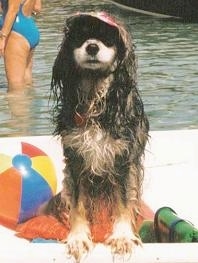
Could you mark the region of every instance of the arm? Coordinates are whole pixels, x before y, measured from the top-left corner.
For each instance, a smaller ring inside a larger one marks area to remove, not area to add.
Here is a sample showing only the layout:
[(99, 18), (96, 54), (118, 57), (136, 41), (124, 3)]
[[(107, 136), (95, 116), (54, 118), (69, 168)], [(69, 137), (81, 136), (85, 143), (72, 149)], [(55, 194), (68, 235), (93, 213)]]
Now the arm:
[(41, 12), (42, 6), (41, 0), (35, 0), (34, 9), (33, 7), (33, 12), (36, 13), (36, 14)]
[(17, 13), (18, 13), (21, 2), (21, 0), (8, 0), (8, 10), (6, 14), (3, 26), (1, 30), (1, 31), (4, 35), (8, 36), (10, 32), (16, 17)]
[(6, 43), (6, 39), (9, 34), (11, 30), (17, 14), (21, 3), (21, 0), (8, 0), (8, 10), (5, 17), (4, 23), (1, 29), (0, 34), (0, 56), (3, 55), (4, 55), (4, 51)]

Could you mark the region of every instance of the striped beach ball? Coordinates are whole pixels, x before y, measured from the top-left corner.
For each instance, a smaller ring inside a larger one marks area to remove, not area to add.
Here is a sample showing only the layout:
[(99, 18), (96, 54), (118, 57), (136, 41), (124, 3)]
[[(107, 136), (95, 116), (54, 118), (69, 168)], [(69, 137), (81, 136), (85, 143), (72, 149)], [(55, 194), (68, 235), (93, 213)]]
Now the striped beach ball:
[[(46, 153), (37, 147), (26, 142), (17, 142), (17, 146), (11, 144), (9, 147), (13, 155), (8, 155), (8, 151), (4, 151), (0, 147), (0, 223), (10, 226), (14, 226), (19, 223), (23, 222), (32, 217), (35, 216), (39, 208), (53, 196), (56, 192), (57, 182), (55, 169), (51, 159)], [(16, 148), (13, 151), (12, 147)]]

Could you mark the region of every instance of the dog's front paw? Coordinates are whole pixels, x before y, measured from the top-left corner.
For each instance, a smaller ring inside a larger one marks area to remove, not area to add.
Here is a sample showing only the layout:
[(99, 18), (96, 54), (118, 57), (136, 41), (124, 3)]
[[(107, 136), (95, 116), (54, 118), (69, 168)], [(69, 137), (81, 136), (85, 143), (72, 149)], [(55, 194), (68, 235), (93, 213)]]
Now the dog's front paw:
[(66, 245), (67, 253), (75, 258), (77, 262), (80, 262), (80, 260), (84, 254), (88, 253), (92, 248), (93, 247), (93, 243), (92, 242), (89, 234), (86, 233), (88, 232), (73, 232), (75, 233), (70, 233), (66, 241)]
[(141, 240), (134, 234), (130, 221), (121, 218), (116, 220), (113, 227), (113, 231), (106, 241), (106, 244), (110, 246), (113, 254), (125, 255), (126, 254), (131, 254), (134, 246), (140, 244), (141, 244)]
[(114, 254), (124, 255), (125, 254), (131, 254), (134, 246), (140, 244), (141, 244), (141, 242), (139, 238), (132, 234), (127, 234), (129, 233), (124, 234), (120, 234), (120, 235), (117, 233), (114, 234), (114, 232), (106, 241), (105, 243), (109, 246), (111, 247), (111, 252)]

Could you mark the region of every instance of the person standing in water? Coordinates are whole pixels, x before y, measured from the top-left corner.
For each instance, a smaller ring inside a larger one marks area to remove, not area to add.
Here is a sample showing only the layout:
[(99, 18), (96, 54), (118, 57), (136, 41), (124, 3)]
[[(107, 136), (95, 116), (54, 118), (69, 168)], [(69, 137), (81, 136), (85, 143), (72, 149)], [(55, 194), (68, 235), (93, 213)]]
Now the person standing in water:
[(0, 57), (3, 57), (4, 59), (5, 70), (8, 83), (8, 92), (13, 91), (18, 91), (32, 85), (32, 64), (34, 49), (38, 45), (40, 37), (39, 29), (36, 24), (32, 15), (41, 11), (41, 0), (0, 0), (0, 6), (2, 11), (2, 15), (0, 18)]

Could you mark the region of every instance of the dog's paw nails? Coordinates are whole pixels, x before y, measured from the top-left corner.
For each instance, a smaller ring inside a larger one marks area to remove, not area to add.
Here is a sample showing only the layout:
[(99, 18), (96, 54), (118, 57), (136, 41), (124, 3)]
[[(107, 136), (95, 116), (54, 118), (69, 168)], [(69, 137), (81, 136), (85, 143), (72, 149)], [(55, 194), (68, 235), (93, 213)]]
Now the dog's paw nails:
[(87, 233), (79, 233), (71, 234), (71, 232), (66, 241), (66, 248), (67, 254), (72, 256), (75, 258), (76, 262), (80, 262), (80, 260), (84, 254), (86, 254), (92, 249), (93, 245), (91, 239)]
[(107, 239), (105, 243), (109, 246), (111, 247), (111, 252), (114, 254), (124, 255), (125, 254), (131, 254), (133, 249), (135, 245), (137, 245), (141, 244), (141, 242), (137, 237), (133, 236), (130, 237), (126, 236), (122, 236), (118, 237), (113, 235)]

